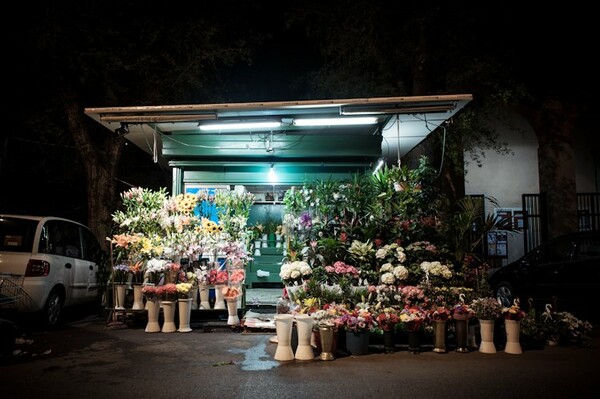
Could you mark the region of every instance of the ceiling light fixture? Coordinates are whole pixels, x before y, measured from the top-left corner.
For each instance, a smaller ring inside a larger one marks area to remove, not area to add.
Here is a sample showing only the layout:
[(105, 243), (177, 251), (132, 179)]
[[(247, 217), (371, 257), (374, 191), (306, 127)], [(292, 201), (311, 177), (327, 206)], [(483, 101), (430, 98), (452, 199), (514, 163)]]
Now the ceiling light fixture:
[(357, 117), (355, 118), (332, 118), (300, 119), (294, 119), (293, 124), (295, 126), (339, 126), (362, 125), (368, 125), (377, 123), (377, 117)]
[(199, 125), (200, 130), (205, 131), (233, 130), (265, 130), (280, 127), (282, 122), (274, 121), (263, 121), (261, 122), (242, 122), (232, 123), (210, 124), (205, 124)]
[(410, 104), (403, 104), (379, 106), (371, 105), (346, 106), (341, 108), (340, 113), (343, 115), (360, 115), (393, 114), (416, 114), (438, 112), (447, 112), (456, 109), (456, 102), (451, 102), (449, 103), (440, 103), (416, 105)]
[(129, 134), (129, 128), (127, 123), (121, 122), (120, 125), (120, 127), (116, 128), (114, 131), (118, 137), (120, 137), (126, 135), (128, 132)]
[(269, 181), (271, 183), (275, 183), (277, 182), (277, 178), (274, 166), (274, 164), (271, 164), (268, 175)]

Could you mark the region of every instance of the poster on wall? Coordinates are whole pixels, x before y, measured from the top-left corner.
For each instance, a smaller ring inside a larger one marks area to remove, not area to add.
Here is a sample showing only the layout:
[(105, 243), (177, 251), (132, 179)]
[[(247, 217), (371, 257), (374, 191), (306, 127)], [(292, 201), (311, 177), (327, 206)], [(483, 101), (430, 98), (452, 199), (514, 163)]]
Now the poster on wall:
[(194, 211), (194, 214), (199, 217), (208, 219), (218, 223), (218, 214), (217, 207), (215, 203), (216, 194), (218, 190), (230, 190), (230, 186), (213, 186), (213, 187), (198, 185), (186, 185), (184, 193), (197, 194), (204, 191), (204, 197), (205, 199), (200, 202)]
[(487, 248), (488, 256), (495, 257), (499, 257), (506, 258), (508, 255), (508, 237), (507, 232), (503, 231), (496, 231), (487, 233)]

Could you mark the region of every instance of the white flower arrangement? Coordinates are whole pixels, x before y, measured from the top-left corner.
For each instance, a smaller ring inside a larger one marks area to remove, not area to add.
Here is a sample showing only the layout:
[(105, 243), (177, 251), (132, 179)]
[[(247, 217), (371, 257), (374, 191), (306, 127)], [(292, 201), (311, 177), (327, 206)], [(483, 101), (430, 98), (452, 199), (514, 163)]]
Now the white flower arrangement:
[(294, 284), (301, 284), (303, 279), (308, 278), (312, 273), (312, 269), (308, 263), (304, 261), (295, 261), (288, 263), (282, 264), (279, 275), (283, 282), (288, 285)]
[(431, 262), (425, 261), (420, 264), (421, 270), (426, 274), (427, 278), (430, 276), (436, 276), (441, 277), (445, 279), (448, 279), (452, 277), (452, 272), (450, 268), (446, 265), (438, 261), (433, 261)]
[(393, 272), (393, 274), (397, 280), (405, 280), (409, 277), (409, 272), (407, 268), (401, 265), (394, 267)]

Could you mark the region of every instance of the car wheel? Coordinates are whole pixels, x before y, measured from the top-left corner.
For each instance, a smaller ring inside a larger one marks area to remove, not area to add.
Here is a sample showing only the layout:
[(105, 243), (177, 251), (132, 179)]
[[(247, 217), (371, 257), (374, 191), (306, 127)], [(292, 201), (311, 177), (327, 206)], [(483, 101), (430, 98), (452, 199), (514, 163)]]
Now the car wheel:
[(64, 301), (62, 293), (56, 290), (52, 290), (46, 302), (42, 315), (44, 323), (49, 326), (54, 326), (58, 325), (61, 319), (63, 308)]
[(516, 296), (516, 292), (514, 288), (513, 284), (507, 281), (502, 281), (496, 285), (495, 291), (496, 297), (504, 307), (508, 307), (512, 305)]

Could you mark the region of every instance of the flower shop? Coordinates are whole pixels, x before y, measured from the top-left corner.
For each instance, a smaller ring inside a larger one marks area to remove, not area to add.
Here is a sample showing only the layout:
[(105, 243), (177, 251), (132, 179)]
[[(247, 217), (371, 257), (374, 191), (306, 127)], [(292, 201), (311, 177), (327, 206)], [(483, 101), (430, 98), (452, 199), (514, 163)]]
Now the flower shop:
[(202, 310), (224, 315), (231, 329), (246, 326), (246, 290), (257, 282), (282, 286), (271, 313), (277, 360), (332, 360), (341, 353), (363, 355), (378, 350), (389, 354), (404, 349), (416, 354), (428, 349), (436, 353), (480, 351), (486, 353), (504, 352), (520, 354), (522, 344), (543, 346), (556, 341), (579, 342), (591, 329), (590, 324), (550, 305), (542, 312), (526, 299), (521, 303), (499, 304), (486, 285), (485, 233), (499, 227), (498, 221), (485, 215), (486, 199), (466, 197), (450, 205), (438, 188), (439, 170), (424, 156), (407, 165), (402, 158), (432, 131), (443, 126), (472, 99), (470, 95), (453, 95), (284, 102), (86, 109), (86, 114), (116, 134), (126, 124), (126, 138), (174, 170), (172, 194), (136, 187), (121, 193), (122, 208), (113, 214), (114, 232), (110, 237), (112, 266), (110, 290), (114, 311), (134, 311), (147, 316), (146, 332), (189, 332), (191, 314)]
[[(280, 298), (273, 312), (277, 349), (274, 359), (283, 361), (313, 359), (317, 350), (321, 360), (333, 360), (338, 352), (363, 356), (379, 346), (386, 354), (405, 349), (416, 354), (424, 350), (496, 353), (498, 345), (507, 353), (522, 354), (522, 343), (545, 345), (559, 340), (578, 341), (591, 331), (591, 325), (566, 312), (556, 312), (548, 305), (545, 312), (537, 313), (534, 306), (522, 306), (517, 302), (504, 307), (493, 297), (486, 283), (487, 265), (477, 250), (479, 239), (468, 234), (477, 224), (474, 200), (467, 198), (460, 201), (455, 211), (447, 209), (435, 185), (436, 171), (423, 156), (417, 168), (386, 166), (373, 173), (356, 174), (352, 179), (311, 181), (288, 189), (282, 200), (284, 212), (280, 229), (282, 254), (278, 277), (283, 285)], [(147, 312), (146, 332), (190, 332), (191, 311), (195, 309), (222, 310), (227, 313), (227, 325), (236, 329), (244, 326), (246, 274), (255, 252), (256, 225), (247, 224), (255, 198), (253, 193), (218, 189), (212, 199), (218, 221), (213, 221), (202, 202), (209, 200), (205, 191), (168, 196), (165, 191), (134, 188), (121, 194), (123, 209), (113, 213), (116, 232), (110, 239), (114, 263), (112, 277), (115, 309), (125, 309), (123, 292), (130, 283), (134, 296), (131, 308)]]

